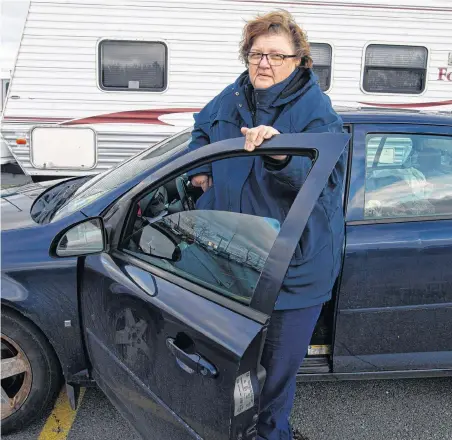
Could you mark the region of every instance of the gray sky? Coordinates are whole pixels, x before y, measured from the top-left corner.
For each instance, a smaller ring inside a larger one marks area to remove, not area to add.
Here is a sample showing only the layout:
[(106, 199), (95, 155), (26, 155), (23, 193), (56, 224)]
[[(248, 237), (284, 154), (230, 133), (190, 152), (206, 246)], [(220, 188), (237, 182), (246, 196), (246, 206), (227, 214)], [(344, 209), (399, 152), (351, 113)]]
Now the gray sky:
[(29, 0), (0, 0), (0, 67), (2, 71), (12, 70), (19, 46), (22, 33), (29, 5)]

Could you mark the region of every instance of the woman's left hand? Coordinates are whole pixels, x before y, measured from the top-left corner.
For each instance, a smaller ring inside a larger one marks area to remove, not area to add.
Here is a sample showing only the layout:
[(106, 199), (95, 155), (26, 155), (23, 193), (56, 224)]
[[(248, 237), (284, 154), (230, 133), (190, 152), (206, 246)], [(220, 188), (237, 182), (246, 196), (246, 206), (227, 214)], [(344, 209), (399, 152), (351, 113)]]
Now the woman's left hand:
[[(272, 138), (275, 135), (280, 134), (278, 130), (270, 126), (261, 125), (253, 128), (242, 127), (241, 132), (245, 137), (245, 150), (251, 152), (253, 151), (262, 144), (264, 140)], [(285, 160), (287, 156), (285, 155), (279, 155), (275, 156), (269, 156), (276, 160)]]

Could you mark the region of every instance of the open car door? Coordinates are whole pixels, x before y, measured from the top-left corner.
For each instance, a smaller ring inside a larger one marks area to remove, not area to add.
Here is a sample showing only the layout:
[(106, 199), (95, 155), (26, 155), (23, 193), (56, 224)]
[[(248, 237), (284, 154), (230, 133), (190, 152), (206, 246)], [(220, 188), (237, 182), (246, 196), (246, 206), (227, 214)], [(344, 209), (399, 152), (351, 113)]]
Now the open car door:
[[(260, 365), (260, 359), (271, 314), (292, 256), (314, 206), (349, 140), (348, 134), (315, 134), (278, 135), (261, 146), (254, 154), (290, 154), (305, 155), (313, 158), (313, 166), (281, 228), (275, 228), (266, 219), (228, 212), (210, 211), (185, 211), (162, 218), (152, 224), (146, 242), (151, 250), (156, 234), (159, 252), (168, 254), (165, 261), (185, 262), (175, 255), (170, 243), (197, 245), (190, 255), (196, 270), (210, 271), (212, 265), (220, 265), (233, 245), (216, 247), (208, 243), (200, 244), (187, 232), (194, 216), (208, 223), (217, 237), (224, 228), (235, 228), (230, 241), (260, 236), (256, 282), (253, 287), (252, 298), (248, 303), (235, 301), (233, 296), (220, 295), (206, 284), (199, 283), (143, 259), (121, 245), (126, 238), (130, 217), (136, 213), (135, 206), (146, 185), (151, 188), (168, 176), (216, 159), (250, 154), (243, 150), (243, 138), (219, 142), (181, 156), (152, 173), (146, 181), (122, 197), (104, 216), (111, 246), (108, 252), (86, 257), (80, 272), (80, 299), (86, 345), (91, 363), (93, 377), (107, 396), (143, 438), (160, 440), (197, 438), (221, 440), (255, 439), (260, 397), (266, 373)], [(228, 255), (230, 264), (242, 264)], [(209, 264), (202, 259), (208, 252)], [(236, 272), (246, 273), (241, 265)]]

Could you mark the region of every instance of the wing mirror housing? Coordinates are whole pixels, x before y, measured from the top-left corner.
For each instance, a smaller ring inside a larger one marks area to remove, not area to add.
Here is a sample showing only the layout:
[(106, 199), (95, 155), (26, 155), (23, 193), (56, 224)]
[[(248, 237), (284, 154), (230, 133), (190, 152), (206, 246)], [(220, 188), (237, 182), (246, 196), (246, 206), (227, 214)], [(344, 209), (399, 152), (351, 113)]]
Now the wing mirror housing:
[(57, 258), (76, 257), (102, 253), (106, 250), (107, 246), (106, 231), (102, 217), (94, 217), (72, 225), (61, 232), (54, 238), (50, 250), (50, 256)]

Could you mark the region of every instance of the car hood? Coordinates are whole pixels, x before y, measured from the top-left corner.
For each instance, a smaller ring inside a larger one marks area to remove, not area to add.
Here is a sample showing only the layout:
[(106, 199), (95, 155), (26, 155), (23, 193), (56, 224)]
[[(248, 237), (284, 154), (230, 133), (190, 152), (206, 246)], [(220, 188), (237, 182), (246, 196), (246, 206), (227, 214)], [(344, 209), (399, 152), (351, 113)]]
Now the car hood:
[(36, 198), (49, 188), (66, 179), (54, 180), (37, 183), (32, 183), (20, 186), (9, 188), (1, 191), (0, 199), (1, 219), (1, 230), (16, 229), (39, 225), (32, 218), (30, 214), (30, 210)]

